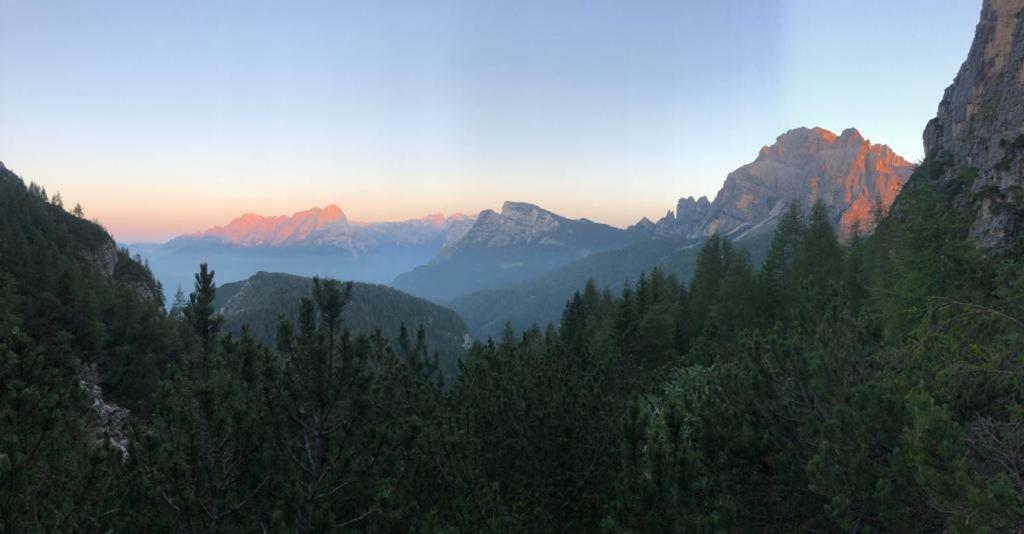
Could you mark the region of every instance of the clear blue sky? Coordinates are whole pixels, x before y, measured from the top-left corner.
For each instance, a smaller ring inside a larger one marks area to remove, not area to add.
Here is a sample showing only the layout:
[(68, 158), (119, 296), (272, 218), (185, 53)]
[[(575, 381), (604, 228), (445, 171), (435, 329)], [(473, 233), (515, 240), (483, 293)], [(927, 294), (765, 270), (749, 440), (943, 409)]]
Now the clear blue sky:
[(714, 195), (729, 171), (755, 158), (758, 150), (788, 128), (817, 125), (836, 131), (852, 126), (910, 159), (921, 158), (921, 132), (966, 55), (980, 9), (980, 0), (846, 1), (496, 2), (121, 2), (0, 0), (0, 160), (26, 178), (60, 191), (67, 202), (79, 201), (121, 240), (158, 239), (220, 223), (248, 210), (272, 215), (336, 202), (355, 220), (385, 220), (498, 207), (504, 199), (530, 201), (567, 215), (626, 225), (645, 215), (655, 219), (685, 195)]

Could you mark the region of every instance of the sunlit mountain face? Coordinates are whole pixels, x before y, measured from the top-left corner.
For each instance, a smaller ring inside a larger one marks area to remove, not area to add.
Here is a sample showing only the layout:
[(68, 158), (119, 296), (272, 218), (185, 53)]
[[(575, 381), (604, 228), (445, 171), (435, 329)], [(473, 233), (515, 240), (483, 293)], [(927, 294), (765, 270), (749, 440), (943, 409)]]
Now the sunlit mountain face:
[(204, 240), (217, 240), (226, 244), (248, 246), (286, 246), (291, 245), (332, 246), (351, 249), (356, 252), (367, 247), (373, 239), (391, 239), (399, 242), (416, 243), (442, 234), (447, 240), (458, 239), (467, 230), (475, 217), (459, 213), (448, 216), (438, 213), (404, 221), (367, 223), (349, 220), (339, 206), (332, 204), (322, 208), (312, 208), (289, 215), (263, 216), (251, 213), (244, 214), (225, 225), (172, 239), (170, 243), (185, 243)]
[(222, 280), (233, 281), (245, 279), (259, 271), (284, 272), (308, 276), (325, 276), (386, 284), (399, 274), (429, 261), (442, 247), (461, 238), (472, 226), (475, 216), (433, 214), (405, 221), (364, 223), (349, 220), (339, 206), (329, 205), (323, 208), (312, 208), (289, 215), (265, 216), (249, 213), (236, 218), (224, 225), (177, 237), (163, 244), (129, 244), (131, 251), (145, 257), (169, 296), (180, 286), (187, 288), (190, 283), (190, 273), (202, 261), (214, 266)]
[(0, 532), (822, 532), (1024, 532), (1024, 0), (861, 0), (857, 2), (656, 0), (648, 2), (185, 2), (0, 2), (0, 321)]
[(762, 147), (755, 160), (730, 173), (714, 200), (685, 198), (679, 200), (675, 213), (670, 213), (651, 227), (658, 236), (706, 237), (716, 233), (725, 235), (746, 231), (776, 218), (793, 202), (806, 209), (819, 199), (826, 204), (840, 232), (846, 237), (855, 231), (863, 233), (870, 231), (878, 214), (887, 211), (915, 168), (887, 145), (871, 143), (854, 128), (848, 128), (839, 135), (820, 127), (801, 127), (782, 133), (772, 145)]

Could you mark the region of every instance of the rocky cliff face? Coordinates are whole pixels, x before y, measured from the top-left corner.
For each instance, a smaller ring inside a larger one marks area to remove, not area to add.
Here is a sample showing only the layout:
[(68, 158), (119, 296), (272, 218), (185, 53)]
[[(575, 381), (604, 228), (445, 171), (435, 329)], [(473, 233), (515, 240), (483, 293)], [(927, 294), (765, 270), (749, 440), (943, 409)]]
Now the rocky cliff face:
[(1024, 214), (1019, 206), (1024, 189), (1024, 25), (1020, 22), (1024, 14), (1024, 0), (985, 0), (971, 49), (952, 85), (947, 88), (935, 118), (928, 124), (923, 137), (928, 157), (946, 158), (953, 163), (947, 171), (947, 179), (962, 174), (964, 170), (971, 169), (970, 175), (976, 175), (969, 198), (961, 199), (975, 214), (969, 236), (983, 248), (999, 249), (1014, 243), (1024, 223)]
[(130, 413), (127, 409), (105, 400), (100, 384), (99, 374), (94, 363), (83, 366), (80, 371), (79, 384), (82, 389), (88, 396), (90, 404), (90, 420), (92, 431), (93, 444), (98, 447), (105, 443), (109, 444), (120, 452), (123, 458), (127, 458), (128, 452), (127, 448)]
[(117, 247), (114, 241), (109, 237), (100, 244), (100, 245), (88, 250), (83, 250), (79, 253), (81, 259), (92, 266), (105, 277), (109, 278), (114, 274), (118, 259)]
[(669, 211), (666, 216), (659, 220), (655, 227), (655, 235), (659, 237), (676, 236), (674, 235), (690, 236), (700, 233), (702, 225), (707, 218), (712, 204), (705, 195), (696, 200), (692, 196), (679, 199), (675, 212)]
[(474, 223), (459, 240), (452, 242), (440, 251), (436, 261), (442, 261), (463, 251), (478, 249), (492, 249), (529, 246), (580, 249), (584, 255), (595, 249), (604, 249), (615, 244), (628, 242), (634, 233), (585, 219), (573, 220), (556, 214), (529, 203), (508, 201), (503, 204), (501, 213), (485, 209), (477, 217)]
[(877, 207), (888, 208), (913, 170), (913, 166), (885, 145), (873, 144), (852, 127), (838, 135), (821, 128), (796, 128), (778, 137), (775, 144), (763, 147), (756, 160), (730, 173), (714, 201), (689, 198), (680, 200), (673, 218), (671, 213), (658, 223), (657, 234), (694, 237), (707, 236), (717, 232), (724, 235), (737, 234), (773, 218), (792, 202), (808, 207), (819, 199), (828, 206), (843, 233), (848, 234), (855, 228), (869, 231)]

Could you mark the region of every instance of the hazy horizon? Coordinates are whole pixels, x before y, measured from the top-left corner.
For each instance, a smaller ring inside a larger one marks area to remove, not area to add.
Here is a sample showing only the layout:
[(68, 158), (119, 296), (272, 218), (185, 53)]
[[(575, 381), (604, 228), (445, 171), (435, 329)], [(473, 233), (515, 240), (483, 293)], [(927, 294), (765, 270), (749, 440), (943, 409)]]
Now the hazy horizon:
[(838, 133), (849, 126), (914, 162), (922, 156), (921, 132), (970, 45), (979, 7), (974, 0), (935, 2), (824, 4), (808, 1), (758, 2), (743, 6), (695, 3), (652, 3), (641, 6), (584, 3), (483, 5), (397, 3), (365, 5), (312, 2), (297, 7), (247, 3), (244, 9), (204, 3), (159, 6), (117, 2), (53, 4), (0, 0), (0, 134), (0, 162), (99, 219), (120, 242), (158, 241), (224, 224), (246, 212), (278, 216), (337, 203), (352, 220), (371, 222), (419, 218), (430, 213), (475, 213), (511, 200), (531, 202), (562, 215), (626, 227), (642, 217), (659, 218), (682, 196), (714, 196), (729, 171), (756, 158), (757, 150), (791, 128), (820, 126)]

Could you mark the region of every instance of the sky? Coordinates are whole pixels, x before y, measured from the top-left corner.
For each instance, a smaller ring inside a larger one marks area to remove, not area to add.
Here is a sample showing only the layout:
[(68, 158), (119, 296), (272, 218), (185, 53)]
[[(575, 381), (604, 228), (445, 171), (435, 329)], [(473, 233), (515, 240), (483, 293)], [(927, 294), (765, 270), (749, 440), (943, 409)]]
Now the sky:
[(499, 208), (504, 199), (531, 202), (561, 214), (625, 226), (645, 216), (659, 219), (682, 196), (714, 196), (730, 171), (750, 161), (780, 134), (798, 126), (820, 126), (836, 132), (854, 126), (873, 142), (888, 144), (910, 161), (922, 158), (921, 133), (969, 50), (981, 0), (745, 1), (527, 1), (293, 2), (0, 0), (0, 161), (24, 178), (61, 193), (66, 205), (78, 202), (121, 242), (156, 241), (226, 223), (242, 213), (285, 214), (335, 202), (354, 220), (378, 221)]

